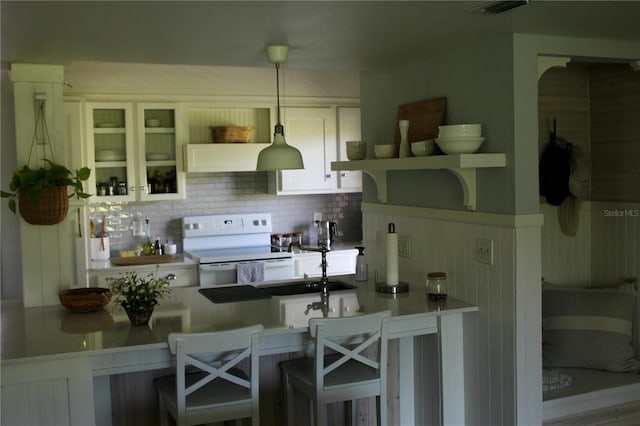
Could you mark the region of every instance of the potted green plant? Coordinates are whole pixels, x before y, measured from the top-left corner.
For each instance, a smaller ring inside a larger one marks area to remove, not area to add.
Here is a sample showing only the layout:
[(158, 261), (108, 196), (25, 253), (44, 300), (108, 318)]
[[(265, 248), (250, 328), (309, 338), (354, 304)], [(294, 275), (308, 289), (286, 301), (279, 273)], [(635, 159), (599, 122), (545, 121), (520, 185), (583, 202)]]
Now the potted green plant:
[[(92, 195), (84, 192), (82, 182), (87, 180), (90, 175), (90, 168), (84, 167), (72, 172), (64, 166), (45, 159), (47, 165), (39, 168), (32, 168), (27, 165), (18, 170), (14, 171), (10, 183), (10, 191), (0, 191), (0, 197), (9, 199), (8, 206), (12, 212), (16, 214), (16, 203), (22, 216), (29, 224), (46, 225), (58, 224), (64, 220), (68, 211), (68, 199), (75, 195), (78, 199), (90, 197)], [(68, 195), (67, 186), (72, 187), (72, 192)]]
[(153, 312), (154, 307), (161, 300), (170, 295), (169, 281), (163, 278), (158, 278), (157, 269), (155, 274), (150, 273), (142, 278), (135, 272), (130, 271), (125, 273), (121, 273), (119, 277), (110, 277), (106, 279), (113, 296), (113, 302), (122, 306), (126, 312), (132, 325), (143, 325), (147, 324)]

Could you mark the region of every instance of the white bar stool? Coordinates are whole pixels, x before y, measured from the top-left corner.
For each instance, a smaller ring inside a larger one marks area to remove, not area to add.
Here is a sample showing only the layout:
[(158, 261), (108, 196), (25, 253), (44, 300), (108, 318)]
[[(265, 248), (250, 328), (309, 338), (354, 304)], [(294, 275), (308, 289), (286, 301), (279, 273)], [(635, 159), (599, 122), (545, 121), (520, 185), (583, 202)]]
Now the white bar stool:
[[(159, 399), (161, 425), (168, 426), (168, 413), (175, 419), (178, 426), (193, 425), (251, 417), (253, 426), (259, 426), (259, 344), (263, 329), (262, 324), (249, 327), (226, 331), (206, 333), (171, 333), (168, 337), (168, 343), (171, 353), (176, 355), (176, 376), (158, 378), (154, 381)], [(234, 367), (245, 359), (250, 359), (250, 377)]]
[[(315, 318), (309, 320), (309, 329), (315, 343), (315, 357), (281, 362), (288, 426), (294, 426), (292, 401), (295, 390), (306, 396), (310, 402), (314, 426), (325, 426), (327, 422), (327, 403), (349, 401), (351, 406), (351, 423), (356, 424), (356, 412), (353, 400), (373, 396), (377, 396), (377, 424), (383, 426), (387, 425), (387, 361), (388, 325), (391, 315), (390, 310), (358, 316), (338, 318)], [(376, 352), (370, 357), (365, 355), (362, 351), (376, 344)]]

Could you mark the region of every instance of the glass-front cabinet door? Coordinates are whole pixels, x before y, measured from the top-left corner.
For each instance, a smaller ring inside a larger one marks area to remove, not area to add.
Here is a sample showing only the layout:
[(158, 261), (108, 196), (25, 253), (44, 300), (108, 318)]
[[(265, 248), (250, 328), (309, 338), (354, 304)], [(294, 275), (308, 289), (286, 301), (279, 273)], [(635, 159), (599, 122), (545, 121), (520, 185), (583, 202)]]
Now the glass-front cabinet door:
[(87, 138), (90, 167), (93, 171), (90, 178), (90, 188), (95, 188), (95, 197), (91, 197), (90, 202), (142, 201), (184, 199), (186, 192), (186, 183), (185, 174), (182, 167), (182, 135), (178, 104), (150, 104), (130, 102), (121, 103), (93, 102), (87, 104)]
[(138, 181), (142, 183), (142, 189), (140, 193), (140, 201), (180, 199), (185, 198), (185, 176), (181, 166), (182, 144), (182, 135), (179, 117), (179, 106), (175, 104), (137, 104), (138, 128), (138, 156), (139, 160)]
[(135, 152), (133, 138), (133, 117), (131, 103), (88, 103), (86, 111), (87, 138), (90, 167), (93, 171), (90, 178), (90, 190), (96, 195), (90, 199), (91, 202), (124, 201), (136, 200), (136, 189), (133, 185), (135, 180)]

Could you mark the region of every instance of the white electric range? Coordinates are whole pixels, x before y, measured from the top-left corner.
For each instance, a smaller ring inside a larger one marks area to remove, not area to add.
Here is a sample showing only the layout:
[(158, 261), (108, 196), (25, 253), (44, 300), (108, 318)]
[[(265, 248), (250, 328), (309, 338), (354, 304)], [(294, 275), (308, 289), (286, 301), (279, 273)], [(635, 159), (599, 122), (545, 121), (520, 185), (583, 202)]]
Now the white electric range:
[(199, 264), (199, 286), (224, 285), (238, 283), (239, 264), (258, 263), (260, 268), (264, 265), (262, 281), (287, 280), (294, 278), (294, 267), (291, 253), (280, 251), (272, 251), (271, 243), (272, 223), (270, 213), (243, 213), (239, 214), (221, 214), (183, 217), (182, 221), (183, 237), (183, 246), (185, 254)]

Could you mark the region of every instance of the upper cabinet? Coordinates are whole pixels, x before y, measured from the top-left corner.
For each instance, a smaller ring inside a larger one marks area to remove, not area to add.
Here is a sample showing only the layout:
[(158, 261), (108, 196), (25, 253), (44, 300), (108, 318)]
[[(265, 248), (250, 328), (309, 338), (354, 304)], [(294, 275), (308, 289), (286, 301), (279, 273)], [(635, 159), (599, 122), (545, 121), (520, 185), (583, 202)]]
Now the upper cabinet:
[[(338, 121), (338, 152), (337, 161), (348, 161), (346, 151), (346, 142), (360, 140), (361, 138), (361, 119), (359, 107), (337, 107)], [(338, 172), (337, 179), (338, 190), (345, 192), (362, 192), (362, 171), (353, 171), (343, 170)]]
[(184, 199), (186, 195), (186, 185), (184, 173), (182, 169), (182, 149), (184, 134), (181, 108), (176, 104), (144, 103), (146, 104), (137, 104), (138, 154), (137, 180), (140, 190), (138, 196), (141, 201)]
[(270, 187), (273, 192), (279, 195), (312, 194), (346, 192), (361, 192), (361, 178), (360, 173), (347, 171), (340, 175), (331, 170), (331, 163), (346, 155), (345, 140), (360, 139), (360, 125), (359, 108), (349, 107), (324, 106), (322, 107), (292, 107), (282, 108), (283, 122), (287, 143), (295, 147), (301, 151), (304, 163), (304, 170), (285, 170), (274, 172), (270, 177)]
[(149, 104), (126, 102), (122, 103), (106, 102), (91, 102), (86, 104), (86, 120), (88, 156), (88, 163), (93, 172), (90, 179), (90, 188), (95, 188), (95, 197), (91, 197), (91, 202), (118, 201), (143, 201), (180, 199), (185, 198), (185, 182), (184, 173), (181, 167), (182, 162), (180, 112), (177, 104)]

